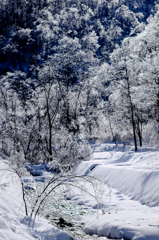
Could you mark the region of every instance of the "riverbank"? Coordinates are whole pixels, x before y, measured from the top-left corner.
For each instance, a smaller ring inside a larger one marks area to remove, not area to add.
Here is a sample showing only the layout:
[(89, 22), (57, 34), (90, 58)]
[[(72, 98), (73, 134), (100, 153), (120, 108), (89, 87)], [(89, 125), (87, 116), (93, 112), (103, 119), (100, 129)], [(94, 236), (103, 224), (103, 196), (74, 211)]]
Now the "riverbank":
[[(94, 160), (83, 162), (73, 171), (77, 174), (86, 174), (98, 178), (107, 184), (110, 190), (110, 195), (108, 191), (103, 194), (104, 210), (105, 214), (99, 211), (98, 216), (85, 216), (79, 221), (85, 221), (86, 223), (84, 229), (85, 232), (91, 234), (97, 234), (100, 236), (108, 236), (112, 238), (118, 238), (138, 240), (144, 239), (145, 240), (159, 240), (159, 227), (158, 223), (159, 219), (159, 163), (159, 149), (153, 148), (140, 148), (139, 152), (134, 152), (132, 147), (123, 150), (123, 146), (117, 146), (110, 144), (105, 144), (101, 145), (93, 145), (93, 154)], [(93, 200), (89, 200), (88, 195), (85, 199), (76, 189), (71, 199), (78, 203), (82, 202), (82, 204), (94, 207), (95, 203)]]
[[(67, 233), (58, 229), (58, 228), (49, 223), (49, 221), (39, 216), (37, 218), (35, 222), (33, 219), (25, 216), (25, 210), (24, 205), (21, 188), (21, 184), (16, 174), (11, 171), (8, 167), (8, 163), (4, 160), (0, 160), (0, 218), (0, 240), (36, 240), (34, 239), (41, 240), (65, 240), (76, 239)], [(6, 164), (7, 166), (7, 172), (6, 169)]]
[[(85, 234), (83, 234), (81, 229), (76, 229), (77, 235), (73, 237), (69, 228), (67, 233), (53, 225), (54, 221), (48, 220), (38, 215), (35, 222), (29, 217), (25, 217), (25, 211), (20, 182), (16, 174), (10, 171), (5, 171), (7, 160), (0, 160), (0, 192), (1, 196), (0, 201), (0, 240), (31, 240), (35, 239), (39, 240), (68, 240), (73, 239), (84, 240), (107, 239), (107, 237), (114, 239), (145, 240), (159, 240), (159, 193), (158, 189), (159, 183), (159, 149), (155, 148), (140, 148), (139, 152), (135, 153), (132, 147), (121, 145), (116, 146), (112, 144), (103, 144), (99, 145), (92, 145), (93, 153), (93, 157), (91, 161), (83, 161), (72, 172), (80, 175), (91, 176), (101, 180), (102, 188), (99, 184), (99, 190), (102, 190), (100, 196), (94, 192), (95, 189), (88, 184), (84, 186), (92, 195), (100, 197), (101, 206), (98, 202), (88, 194), (74, 187), (65, 190), (63, 197), (64, 201), (61, 205), (56, 198), (54, 202), (60, 205), (54, 207), (57, 212), (62, 212), (61, 206), (65, 207), (65, 211), (74, 212), (74, 207), (72, 210), (66, 207), (66, 202), (70, 205), (79, 207), (78, 211), (84, 209), (83, 214), (80, 213), (73, 217), (73, 221), (83, 227)], [(31, 189), (36, 190), (34, 184), (38, 182), (42, 182), (44, 178), (50, 180), (50, 172), (42, 171), (43, 166), (36, 166), (36, 172), (33, 173), (39, 175), (34, 177), (31, 176), (23, 179), (25, 184)], [(87, 209), (92, 209), (92, 213), (87, 212)], [(33, 177), (33, 181), (26, 181), (32, 179)], [(66, 221), (69, 221), (66, 216)]]

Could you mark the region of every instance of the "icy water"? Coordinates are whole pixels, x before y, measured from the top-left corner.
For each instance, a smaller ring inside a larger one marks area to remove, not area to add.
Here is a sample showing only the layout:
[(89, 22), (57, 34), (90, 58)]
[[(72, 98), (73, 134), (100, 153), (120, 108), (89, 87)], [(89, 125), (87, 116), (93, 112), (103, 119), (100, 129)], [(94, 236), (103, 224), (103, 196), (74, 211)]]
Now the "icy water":
[[(82, 229), (83, 229), (85, 223), (77, 220), (80, 216), (85, 215), (93, 215), (98, 213), (99, 209), (94, 209), (85, 205), (78, 204), (70, 199), (66, 198), (67, 196), (72, 195), (72, 188), (69, 189), (67, 185), (60, 185), (62, 180), (64, 184), (66, 184), (67, 179), (59, 177), (59, 182), (56, 177), (56, 182), (52, 183), (43, 194), (41, 194), (46, 187), (48, 183), (52, 179), (52, 174), (44, 177), (38, 176), (33, 179), (35, 184), (33, 188), (27, 188), (29, 192), (28, 195), (29, 198), (34, 211), (33, 217), (38, 208), (39, 209), (38, 213), (48, 219), (52, 224), (60, 229), (69, 233), (73, 236), (78, 240), (108, 240), (108, 237), (100, 237), (96, 235), (89, 235), (85, 233)], [(75, 181), (71, 180), (71, 184)], [(37, 201), (36, 207), (34, 205)]]
[[(91, 236), (84, 233), (82, 229), (84, 225), (85, 224), (77, 221), (76, 222), (76, 218), (83, 215), (88, 214), (94, 214), (97, 210), (91, 209), (93, 208), (86, 207), (83, 205), (79, 205), (65, 198), (66, 187), (61, 186), (52, 191), (43, 203), (40, 209), (40, 214), (44, 216), (46, 218), (54, 225), (61, 229), (66, 231), (75, 237), (79, 240), (107, 240), (107, 238), (105, 237), (99, 237), (96, 235)], [(32, 191), (31, 198), (34, 203), (35, 199), (35, 196), (38, 196), (46, 184), (46, 183), (41, 182), (37, 182), (36, 193)], [(49, 192), (50, 188), (48, 188)]]

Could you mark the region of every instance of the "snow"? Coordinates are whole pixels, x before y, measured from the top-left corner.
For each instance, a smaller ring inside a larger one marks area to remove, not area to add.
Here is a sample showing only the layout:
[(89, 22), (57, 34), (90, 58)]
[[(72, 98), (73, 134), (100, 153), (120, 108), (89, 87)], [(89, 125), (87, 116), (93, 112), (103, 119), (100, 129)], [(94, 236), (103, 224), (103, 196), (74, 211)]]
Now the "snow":
[[(83, 228), (84, 232), (91, 235), (95, 234), (99, 236), (105, 236), (113, 239), (138, 240), (159, 240), (159, 152), (159, 148), (141, 147), (138, 152), (134, 152), (133, 147), (126, 145), (101, 144), (97, 145), (92, 145), (93, 159), (89, 161), (83, 161), (72, 171), (77, 174), (91, 176), (100, 180), (104, 184), (98, 187), (101, 193), (96, 193), (100, 198), (102, 205), (97, 204), (96, 200), (89, 195), (80, 191), (79, 189), (71, 188), (71, 191), (66, 192), (66, 198), (85, 207), (90, 207), (94, 209), (94, 214), (78, 216), (76, 221), (85, 223)], [(26, 217), (22, 198), (21, 187), (18, 177), (10, 171), (4, 171), (7, 164), (7, 160), (3, 159), (0, 162), (0, 240), (30, 240), (34, 239), (43, 240), (69, 240), (71, 235), (60, 230), (51, 224), (44, 218), (38, 216), (35, 223), (31, 217)], [(26, 186), (34, 189), (35, 183), (40, 178), (46, 176), (49, 180), (49, 176), (44, 167), (40, 165), (33, 169), (40, 173), (35, 177), (30, 177), (23, 179)], [(92, 185), (88, 183), (84, 186), (88, 188), (90, 193), (94, 194)], [(45, 171), (42, 176), (41, 170)]]
[[(0, 163), (0, 221), (0, 240), (31, 240), (35, 239), (40, 240), (70, 240), (71, 235), (67, 234), (67, 233), (60, 230), (51, 224), (44, 218), (40, 217), (35, 221), (29, 217), (25, 217), (25, 211), (23, 202), (22, 198), (21, 185), (19, 180), (15, 173), (11, 172), (10, 168), (7, 167), (8, 170), (6, 172), (7, 161), (1, 160)], [(29, 182), (33, 182), (31, 177)]]
[[(96, 234), (100, 236), (105, 236), (113, 238), (118, 238), (138, 240), (144, 239), (147, 240), (155, 240), (159, 239), (159, 181), (159, 160), (159, 149), (155, 148), (140, 148), (139, 152), (135, 153), (132, 147), (126, 147), (123, 145), (116, 146), (111, 144), (105, 144), (101, 145), (93, 145), (93, 153), (94, 159), (91, 161), (82, 162), (74, 171), (79, 174), (85, 174), (96, 177), (106, 183), (111, 191), (105, 190), (103, 198), (105, 215), (100, 210), (97, 215), (85, 216), (77, 220), (86, 222), (84, 229), (85, 232), (89, 234)], [(96, 203), (91, 199), (89, 202), (88, 198), (81, 195), (76, 191), (71, 199), (80, 203), (81, 200), (83, 204), (94, 207)]]

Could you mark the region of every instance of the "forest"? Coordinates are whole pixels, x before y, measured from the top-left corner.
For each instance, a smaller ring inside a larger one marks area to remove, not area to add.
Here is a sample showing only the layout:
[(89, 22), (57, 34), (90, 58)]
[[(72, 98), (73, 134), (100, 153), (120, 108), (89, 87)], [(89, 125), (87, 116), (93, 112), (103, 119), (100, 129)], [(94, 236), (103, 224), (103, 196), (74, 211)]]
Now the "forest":
[(135, 152), (143, 143), (158, 147), (159, 135), (159, 72), (158, 68), (159, 56), (159, 8), (158, 1), (148, 0), (100, 0), (4, 0), (0, 0), (0, 134), (0, 151), (12, 160), (34, 163), (46, 163), (53, 161), (59, 164), (73, 166), (76, 162), (90, 158), (91, 153), (90, 142), (108, 142), (134, 144)]

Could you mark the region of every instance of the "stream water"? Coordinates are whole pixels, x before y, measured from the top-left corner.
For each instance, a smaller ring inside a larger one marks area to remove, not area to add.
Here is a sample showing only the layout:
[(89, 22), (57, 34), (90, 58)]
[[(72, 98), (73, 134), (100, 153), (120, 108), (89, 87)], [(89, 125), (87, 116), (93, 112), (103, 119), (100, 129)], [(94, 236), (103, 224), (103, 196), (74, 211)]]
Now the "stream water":
[[(75, 237), (79, 240), (105, 240), (108, 238), (104, 237), (99, 237), (96, 235), (91, 236), (84, 233), (82, 229), (84, 225), (85, 224), (77, 221), (76, 222), (76, 218), (79, 216), (87, 214), (94, 214), (97, 210), (87, 207), (83, 205), (79, 205), (65, 198), (65, 193), (66, 189), (62, 186), (61, 186), (57, 188), (47, 196), (40, 209), (40, 214), (42, 215), (49, 220), (52, 224), (57, 226), (59, 228), (69, 233)], [(45, 183), (41, 182), (37, 182), (36, 193), (37, 197), (44, 187)], [(35, 192), (32, 192), (31, 196), (33, 203), (35, 200)], [(48, 187), (48, 191), (50, 190)]]

